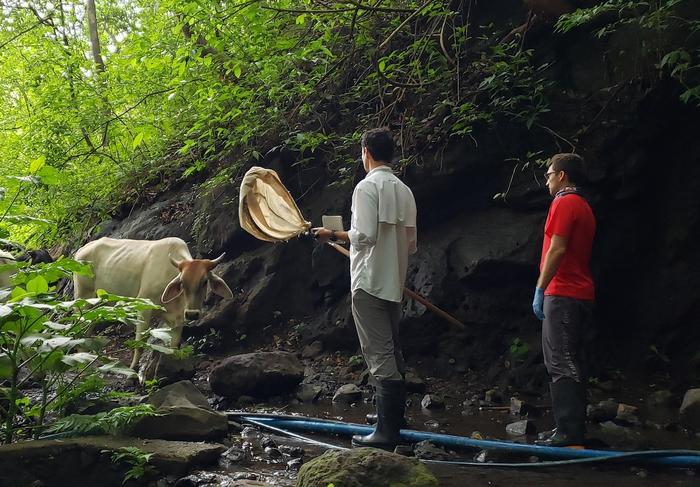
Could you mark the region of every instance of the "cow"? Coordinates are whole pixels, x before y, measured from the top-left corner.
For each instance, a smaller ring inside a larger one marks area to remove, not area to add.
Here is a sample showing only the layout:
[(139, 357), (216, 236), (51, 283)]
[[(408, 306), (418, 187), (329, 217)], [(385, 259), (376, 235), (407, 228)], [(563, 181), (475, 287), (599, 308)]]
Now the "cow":
[[(166, 308), (161, 317), (170, 325), (172, 334), (171, 347), (178, 348), (184, 323), (199, 319), (208, 288), (214, 293), (226, 299), (232, 298), (233, 294), (224, 281), (211, 271), (222, 261), (224, 254), (213, 260), (205, 259), (193, 259), (185, 242), (179, 238), (171, 237), (153, 241), (121, 239), (103, 237), (80, 248), (75, 254), (75, 260), (92, 263), (94, 278), (74, 274), (74, 294), (76, 299), (94, 297), (99, 288), (110, 293), (130, 297), (146, 298)], [(152, 312), (145, 312), (141, 323), (137, 324), (136, 339), (140, 340), (149, 324)], [(141, 354), (141, 348), (136, 348), (131, 363), (132, 370), (137, 367)]]

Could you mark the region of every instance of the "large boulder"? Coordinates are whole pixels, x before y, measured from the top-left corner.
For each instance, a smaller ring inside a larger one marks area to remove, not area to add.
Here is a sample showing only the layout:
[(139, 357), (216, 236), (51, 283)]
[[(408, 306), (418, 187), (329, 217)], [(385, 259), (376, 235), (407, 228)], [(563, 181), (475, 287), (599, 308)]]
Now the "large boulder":
[(684, 396), (680, 409), (680, 421), (682, 425), (693, 430), (693, 431), (700, 432), (700, 388), (693, 389), (689, 389)]
[[(219, 444), (156, 440), (147, 440), (122, 437), (103, 436), (95, 437), (70, 438), (58, 440), (40, 440), (21, 442), (0, 446), (0, 486), (15, 486), (42, 485), (46, 486), (87, 485), (115, 486), (122, 485), (127, 469), (131, 466), (123, 462), (112, 462), (112, 455), (126, 448), (136, 448), (151, 455), (147, 465), (154, 467), (162, 478), (167, 475), (181, 476), (196, 468), (203, 468), (215, 465), (225, 447)], [(156, 480), (147, 476), (146, 480)]]
[(303, 465), (299, 472), (296, 487), (326, 487), (330, 484), (345, 487), (388, 487), (392, 486), (413, 487), (438, 487), (439, 483), (432, 473), (422, 464), (415, 459), (409, 458), (374, 448), (356, 448), (358, 449), (329, 451)]
[(219, 395), (233, 398), (245, 395), (261, 398), (283, 395), (293, 392), (302, 380), (304, 375), (304, 367), (294, 354), (280, 351), (276, 352), (259, 352), (236, 355), (227, 358), (215, 365), (209, 376), (209, 381), (212, 391)]
[(156, 408), (157, 416), (143, 417), (134, 424), (130, 432), (132, 435), (144, 438), (154, 438), (197, 441), (223, 437), (228, 431), (228, 421), (226, 415), (212, 410), (206, 399), (196, 387), (189, 381), (181, 381), (158, 390), (150, 396), (148, 402)]

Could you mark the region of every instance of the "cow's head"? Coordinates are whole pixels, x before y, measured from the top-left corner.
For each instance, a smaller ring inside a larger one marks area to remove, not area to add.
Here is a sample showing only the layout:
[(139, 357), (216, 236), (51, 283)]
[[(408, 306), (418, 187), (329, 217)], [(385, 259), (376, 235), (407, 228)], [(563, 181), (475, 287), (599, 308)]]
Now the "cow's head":
[(215, 275), (212, 271), (221, 261), (226, 253), (213, 260), (203, 259), (184, 260), (179, 261), (169, 256), (171, 262), (180, 272), (166, 287), (160, 300), (165, 304), (183, 295), (185, 300), (184, 315), (185, 321), (193, 321), (199, 318), (208, 287), (217, 295), (229, 299), (233, 297), (231, 290), (219, 276)]

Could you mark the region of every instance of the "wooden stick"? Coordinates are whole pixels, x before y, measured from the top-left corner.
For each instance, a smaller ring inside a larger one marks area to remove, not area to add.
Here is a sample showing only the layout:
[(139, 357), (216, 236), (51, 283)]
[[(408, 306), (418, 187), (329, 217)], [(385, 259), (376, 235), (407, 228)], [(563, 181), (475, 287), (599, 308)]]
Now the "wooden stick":
[[(403, 289), (405, 294), (409, 297), (423, 304), (434, 313), (441, 317), (451, 324), (456, 326), (461, 329), (465, 329), (465, 325), (454, 317), (430, 302), (425, 297), (405, 287)], [(351, 256), (348, 250), (334, 242), (326, 242), (328, 244), (340, 253), (347, 257)]]

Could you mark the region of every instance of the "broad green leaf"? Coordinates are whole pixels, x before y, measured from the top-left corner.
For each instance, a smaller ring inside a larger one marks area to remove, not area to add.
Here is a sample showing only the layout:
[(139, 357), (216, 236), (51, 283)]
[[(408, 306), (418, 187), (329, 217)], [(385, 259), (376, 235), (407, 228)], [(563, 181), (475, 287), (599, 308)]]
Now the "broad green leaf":
[(46, 158), (46, 157), (42, 155), (38, 158), (30, 162), (29, 172), (33, 174), (34, 174), (45, 166)]
[(240, 78), (242, 73), (242, 70), (240, 65), (239, 64), (235, 66), (234, 65), (233, 72), (236, 77), (236, 78)]
[(136, 376), (136, 372), (132, 369), (122, 365), (118, 362), (111, 363), (100, 366), (97, 370), (103, 373), (108, 373), (127, 376), (128, 377), (132, 377)]
[(150, 335), (155, 338), (160, 340), (166, 344), (170, 344), (172, 335), (172, 332), (170, 328), (155, 328), (149, 330)]
[(61, 174), (59, 170), (51, 166), (43, 166), (36, 174), (40, 179), (41, 182), (46, 185), (56, 185), (60, 183), (60, 176)]
[(26, 290), (31, 293), (40, 294), (46, 293), (49, 289), (49, 286), (45, 278), (39, 275), (35, 277), (26, 283)]
[(8, 355), (4, 353), (0, 353), (0, 378), (5, 379), (11, 377), (13, 372), (12, 361)]
[(135, 136), (133, 140), (132, 147), (134, 149), (138, 147), (142, 142), (144, 137), (144, 132), (142, 131)]
[(380, 60), (378, 66), (380, 72), (385, 72), (386, 64), (384, 60)]
[(97, 359), (98, 355), (90, 353), (84, 352), (78, 352), (67, 355), (64, 355), (61, 360), (65, 364), (71, 366), (78, 364), (86, 364), (91, 362), (96, 359)]

